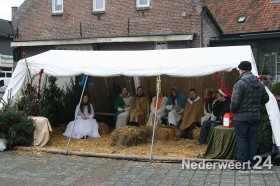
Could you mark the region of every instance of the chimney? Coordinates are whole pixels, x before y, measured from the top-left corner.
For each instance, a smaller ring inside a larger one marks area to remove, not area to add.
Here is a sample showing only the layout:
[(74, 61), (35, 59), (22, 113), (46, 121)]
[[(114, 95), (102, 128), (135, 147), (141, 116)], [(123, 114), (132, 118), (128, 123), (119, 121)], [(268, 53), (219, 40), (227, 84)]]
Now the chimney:
[(19, 7), (12, 7), (12, 21), (13, 21), (16, 14), (16, 12), (18, 8)]

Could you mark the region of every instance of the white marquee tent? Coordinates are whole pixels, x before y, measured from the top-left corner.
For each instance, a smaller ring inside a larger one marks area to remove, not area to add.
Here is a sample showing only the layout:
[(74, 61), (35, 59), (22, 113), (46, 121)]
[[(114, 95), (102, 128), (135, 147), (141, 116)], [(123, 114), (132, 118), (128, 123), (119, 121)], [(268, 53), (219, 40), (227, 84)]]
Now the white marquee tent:
[[(12, 98), (15, 100), (20, 93), (29, 71), (32, 76), (37, 75), (42, 68), (45, 74), (57, 77), (66, 77), (84, 74), (86, 75), (104, 77), (124, 75), (125, 76), (151, 76), (166, 75), (180, 77), (194, 77), (212, 74), (215, 72), (230, 71), (238, 66), (241, 61), (248, 61), (252, 63), (252, 73), (257, 76), (258, 72), (256, 66), (252, 51), (250, 46), (232, 46), (228, 47), (216, 47), (202, 48), (180, 49), (133, 51), (75, 51), (53, 50), (45, 52), (41, 54), (20, 60), (17, 65), (9, 84), (7, 90), (11, 90)], [(271, 100), (265, 105), (268, 112), (276, 144), (280, 151), (280, 115), (276, 99), (267, 88)], [(6, 91), (3, 97), (5, 102), (8, 98), (8, 91)]]

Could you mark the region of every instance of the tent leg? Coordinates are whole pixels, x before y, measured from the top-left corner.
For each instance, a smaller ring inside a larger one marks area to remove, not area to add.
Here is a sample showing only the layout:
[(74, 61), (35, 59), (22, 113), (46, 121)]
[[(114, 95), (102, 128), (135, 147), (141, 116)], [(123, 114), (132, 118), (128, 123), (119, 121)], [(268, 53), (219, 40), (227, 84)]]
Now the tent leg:
[[(72, 137), (76, 122), (78, 112), (75, 112), (75, 118), (73, 126), (70, 137), (68, 139), (67, 147), (65, 153), (66, 156), (68, 154), (69, 144), (70, 146), (71, 137)], [(86, 78), (82, 92), (80, 98), (78, 106), (79, 104), (80, 106), (82, 98), (84, 93), (85, 87), (87, 83), (88, 76), (86, 76)]]
[(155, 131), (157, 118), (157, 114), (158, 98), (159, 94), (161, 91), (161, 80), (159, 75), (157, 78), (156, 90), (157, 94), (156, 92), (157, 95), (156, 100), (156, 107), (155, 111), (156, 110), (155, 114), (154, 118), (155, 117), (153, 124), (153, 128), (152, 141), (150, 152), (150, 162), (152, 161), (152, 157), (153, 149), (154, 141)]

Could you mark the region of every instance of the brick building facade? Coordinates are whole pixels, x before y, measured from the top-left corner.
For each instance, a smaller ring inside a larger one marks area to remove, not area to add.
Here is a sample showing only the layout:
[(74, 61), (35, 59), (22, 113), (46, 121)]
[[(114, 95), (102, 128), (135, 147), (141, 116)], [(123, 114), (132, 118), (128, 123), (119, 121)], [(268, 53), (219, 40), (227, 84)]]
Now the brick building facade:
[(204, 8), (202, 0), (171, 0), (158, 0), (148, 1), (150, 6), (143, 8), (139, 8), (136, 4), (139, 0), (126, 1), (105, 0), (105, 10), (97, 12), (93, 12), (93, 3), (96, 0), (85, 0), (77, 1), (73, 0), (63, 1), (62, 13), (55, 13), (52, 9), (52, 4), (58, 1), (40, 0), (25, 0), (23, 4), (18, 8), (14, 7), (12, 16), (13, 26), (17, 37), (12, 44), (13, 47), (21, 49), (21, 53), (24, 53), (29, 56), (51, 49), (65, 49), (69, 48), (78, 49), (107, 50), (148, 50), (158, 48), (179, 48), (200, 47), (207, 46), (211, 37), (218, 37), (222, 31), (216, 23), (207, 7)]

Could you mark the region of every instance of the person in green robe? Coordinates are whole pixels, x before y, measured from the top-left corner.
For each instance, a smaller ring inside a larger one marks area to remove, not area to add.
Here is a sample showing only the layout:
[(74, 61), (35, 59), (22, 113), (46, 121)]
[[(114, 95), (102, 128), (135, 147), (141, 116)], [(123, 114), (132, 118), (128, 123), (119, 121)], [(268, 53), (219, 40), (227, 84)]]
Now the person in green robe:
[(122, 92), (118, 97), (115, 104), (115, 113), (116, 129), (119, 128), (126, 126), (129, 118), (129, 114), (132, 97), (130, 96), (126, 87), (125, 86), (122, 90)]

